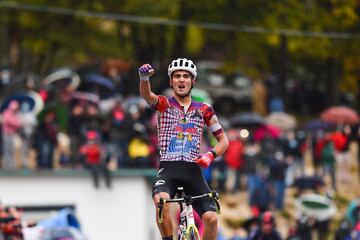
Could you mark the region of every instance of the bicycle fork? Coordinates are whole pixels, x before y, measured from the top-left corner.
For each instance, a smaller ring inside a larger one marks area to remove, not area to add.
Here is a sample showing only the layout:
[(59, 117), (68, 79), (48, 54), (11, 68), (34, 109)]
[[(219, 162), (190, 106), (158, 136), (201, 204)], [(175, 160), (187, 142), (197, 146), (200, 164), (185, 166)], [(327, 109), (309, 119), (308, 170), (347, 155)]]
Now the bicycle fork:
[(194, 214), (193, 210), (193, 206), (190, 204), (188, 205), (186, 205), (180, 215), (181, 221), (186, 221), (184, 225), (183, 224), (181, 225), (186, 226), (181, 230), (182, 232), (182, 236), (186, 236), (185, 240), (186, 239), (193, 239), (195, 240), (200, 239), (200, 238), (197, 227), (196, 228)]

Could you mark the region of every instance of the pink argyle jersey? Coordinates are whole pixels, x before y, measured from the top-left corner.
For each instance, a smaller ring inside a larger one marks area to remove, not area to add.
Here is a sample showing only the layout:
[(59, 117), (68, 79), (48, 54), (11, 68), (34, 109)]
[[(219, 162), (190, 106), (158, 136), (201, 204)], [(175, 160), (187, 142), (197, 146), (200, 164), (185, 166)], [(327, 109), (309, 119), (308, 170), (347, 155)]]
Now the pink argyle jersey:
[[(200, 145), (204, 128), (205, 126), (209, 127), (213, 134), (217, 136), (223, 132), (223, 130), (218, 122), (219, 121), (210, 121), (214, 119), (217, 120), (217, 117), (213, 109), (210, 105), (192, 100), (192, 101), (186, 113), (184, 109), (177, 101), (174, 97), (167, 98), (167, 97), (159, 95), (159, 101), (153, 106), (157, 111), (157, 126), (160, 149), (160, 161), (181, 161), (192, 162), (196, 160), (200, 153)], [(215, 122), (214, 124), (210, 125), (210, 122)]]

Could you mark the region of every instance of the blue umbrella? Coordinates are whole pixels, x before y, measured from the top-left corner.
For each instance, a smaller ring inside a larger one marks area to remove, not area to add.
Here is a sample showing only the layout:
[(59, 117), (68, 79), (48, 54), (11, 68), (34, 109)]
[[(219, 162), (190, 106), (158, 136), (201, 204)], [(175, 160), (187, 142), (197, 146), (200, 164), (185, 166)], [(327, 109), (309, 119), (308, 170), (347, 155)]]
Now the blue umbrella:
[(332, 128), (332, 124), (331, 124), (328, 122), (323, 121), (319, 119), (315, 119), (307, 122), (303, 125), (303, 130), (308, 131), (317, 132), (315, 131), (322, 130), (330, 130)]
[(27, 103), (29, 108), (28, 109), (29, 111), (33, 110), (36, 104), (35, 99), (25, 93), (21, 94), (19, 94), (13, 95), (7, 98), (3, 103), (0, 108), (1, 113), (2, 112), (5, 111), (8, 107), (10, 103), (10, 102), (14, 100), (18, 102), (20, 106), (25, 103)]
[(115, 86), (113, 82), (113, 81), (108, 78), (98, 74), (94, 74), (88, 74), (86, 77), (86, 82), (96, 84), (104, 87), (110, 90), (114, 90)]

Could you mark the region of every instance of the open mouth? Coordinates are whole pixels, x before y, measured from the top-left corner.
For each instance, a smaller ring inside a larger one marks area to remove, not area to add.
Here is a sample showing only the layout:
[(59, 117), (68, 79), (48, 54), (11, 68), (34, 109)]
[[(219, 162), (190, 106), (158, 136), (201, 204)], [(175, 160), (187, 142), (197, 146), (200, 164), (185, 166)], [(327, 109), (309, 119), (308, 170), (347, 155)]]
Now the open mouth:
[(178, 87), (178, 89), (182, 90), (186, 88), (187, 87), (183, 84), (179, 84)]

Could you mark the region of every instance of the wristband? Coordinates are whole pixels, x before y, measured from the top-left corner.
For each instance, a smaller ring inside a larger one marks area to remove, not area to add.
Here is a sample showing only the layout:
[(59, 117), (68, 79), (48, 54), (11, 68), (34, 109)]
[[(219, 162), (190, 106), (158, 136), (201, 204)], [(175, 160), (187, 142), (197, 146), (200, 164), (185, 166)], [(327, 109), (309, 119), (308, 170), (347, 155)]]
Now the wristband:
[(149, 76), (148, 75), (142, 76), (140, 74), (140, 80), (143, 81), (149, 81)]
[(214, 159), (218, 156), (215, 150), (213, 148), (210, 152), (213, 154), (214, 158)]

